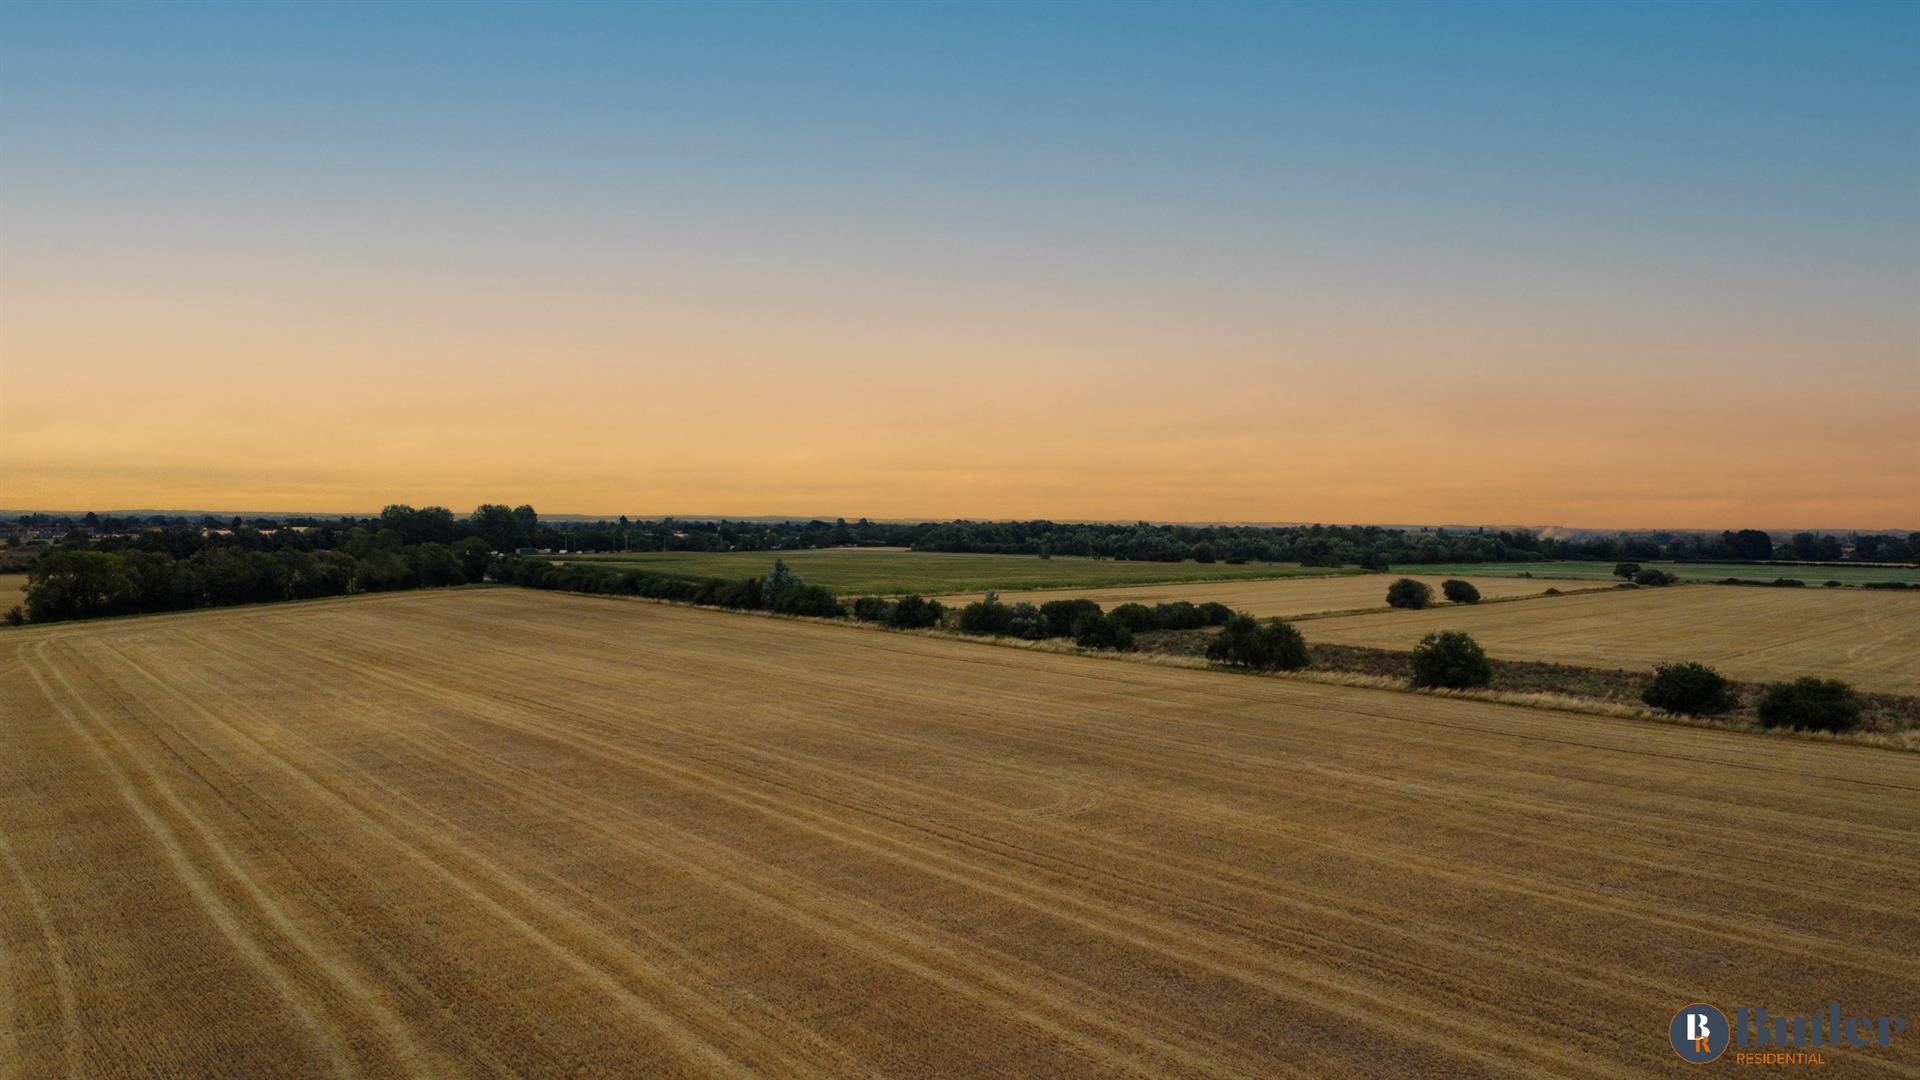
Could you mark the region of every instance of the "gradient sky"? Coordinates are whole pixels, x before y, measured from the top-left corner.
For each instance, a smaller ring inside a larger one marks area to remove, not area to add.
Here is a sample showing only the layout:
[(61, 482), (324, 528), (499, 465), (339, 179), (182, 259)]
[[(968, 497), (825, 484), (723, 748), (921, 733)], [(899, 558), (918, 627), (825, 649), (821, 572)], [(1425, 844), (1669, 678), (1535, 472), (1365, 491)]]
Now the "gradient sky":
[(1920, 4), (840, 5), (43, 5), (0, 4), (0, 507), (369, 510), (386, 503), (532, 502), (544, 512), (1554, 523), (1587, 526), (1920, 528)]

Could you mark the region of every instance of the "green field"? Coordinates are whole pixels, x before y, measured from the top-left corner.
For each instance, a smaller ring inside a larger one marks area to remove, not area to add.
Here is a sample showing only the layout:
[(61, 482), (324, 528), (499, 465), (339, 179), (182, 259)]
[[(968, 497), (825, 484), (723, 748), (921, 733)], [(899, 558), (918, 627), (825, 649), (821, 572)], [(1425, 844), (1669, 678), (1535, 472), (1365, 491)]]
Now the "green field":
[(780, 558), (806, 583), (820, 585), (842, 595), (921, 593), (943, 594), (988, 589), (1086, 588), (1193, 581), (1273, 578), (1362, 572), (1302, 566), (1294, 563), (1214, 564), (1103, 560), (1074, 556), (1051, 557), (915, 552), (896, 549), (836, 548), (745, 552), (640, 552), (552, 557), (558, 561), (614, 566), (676, 576), (738, 579), (767, 574)]
[[(1920, 568), (1875, 566), (1838, 563), (1807, 565), (1751, 563), (1681, 563), (1647, 560), (1639, 565), (1665, 570), (1685, 581), (1712, 582), (1730, 578), (1769, 581), (1779, 578), (1799, 579), (1815, 587), (1833, 579), (1848, 585), (1885, 581), (1897, 581), (1920, 586)], [(1465, 563), (1397, 566), (1395, 570), (1445, 575), (1520, 576), (1527, 573), (1537, 578), (1562, 578), (1612, 580), (1613, 561), (1560, 560), (1533, 562)]]

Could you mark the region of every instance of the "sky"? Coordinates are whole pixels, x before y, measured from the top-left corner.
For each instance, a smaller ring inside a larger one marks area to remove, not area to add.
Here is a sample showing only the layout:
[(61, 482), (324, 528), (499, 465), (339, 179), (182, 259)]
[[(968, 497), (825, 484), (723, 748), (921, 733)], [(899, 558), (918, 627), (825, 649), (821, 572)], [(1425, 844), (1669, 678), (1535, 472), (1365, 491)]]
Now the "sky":
[(236, 4), (7, 4), (0, 5), (0, 507), (368, 511), (386, 504), (528, 503), (550, 513), (1558, 524), (1593, 528), (1920, 528), (1920, 4)]

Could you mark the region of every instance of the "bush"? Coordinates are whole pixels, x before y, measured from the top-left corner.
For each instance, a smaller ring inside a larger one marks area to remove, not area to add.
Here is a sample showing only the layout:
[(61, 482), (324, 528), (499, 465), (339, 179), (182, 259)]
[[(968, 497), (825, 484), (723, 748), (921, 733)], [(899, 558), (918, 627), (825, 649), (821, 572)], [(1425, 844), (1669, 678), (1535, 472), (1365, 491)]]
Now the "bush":
[(1048, 637), (1069, 637), (1075, 634), (1075, 627), (1080, 618), (1089, 614), (1097, 616), (1103, 614), (1099, 604), (1089, 599), (1066, 599), (1045, 602), (1039, 610), (1048, 623)]
[[(1555, 587), (1550, 587), (1543, 591), (1543, 596), (1558, 596), (1563, 595), (1562, 591)], [(1632, 587), (1631, 583), (1622, 583), (1623, 587)]]
[(1008, 614), (1008, 632), (1013, 636), (1028, 640), (1037, 640), (1047, 637), (1047, 621), (1038, 608), (1030, 603), (1022, 603), (1010, 606)]
[(1158, 628), (1168, 630), (1196, 629), (1208, 625), (1205, 615), (1193, 604), (1183, 601), (1157, 604), (1153, 612)]
[(1673, 575), (1661, 570), (1653, 568), (1648, 568), (1640, 571), (1633, 576), (1633, 582), (1638, 585), (1645, 586), (1667, 586), (1676, 583), (1678, 579)]
[(1466, 581), (1458, 579), (1448, 579), (1443, 582), (1442, 587), (1443, 594), (1447, 600), (1454, 603), (1469, 604), (1479, 603), (1481, 596), (1479, 590), (1472, 584)]
[(1003, 635), (1009, 632), (1010, 626), (1011, 608), (999, 602), (996, 592), (989, 590), (983, 600), (969, 604), (960, 613), (958, 626), (962, 633), (985, 635)]
[(856, 620), (874, 622), (886, 622), (891, 614), (893, 605), (885, 599), (877, 596), (865, 596), (854, 599), (851, 605), (851, 614)]
[(1265, 670), (1297, 670), (1308, 666), (1309, 655), (1305, 640), (1298, 630), (1278, 617), (1259, 622), (1251, 616), (1240, 614), (1230, 619), (1219, 634), (1209, 643), (1206, 653), (1208, 660)]
[(1083, 614), (1074, 627), (1074, 634), (1077, 644), (1086, 648), (1100, 648), (1126, 651), (1133, 649), (1133, 633), (1126, 624), (1110, 615), (1092, 614)]
[(1140, 603), (1129, 603), (1120, 605), (1112, 610), (1110, 617), (1119, 621), (1131, 631), (1136, 633), (1158, 629), (1159, 625), (1155, 611)]
[(8, 626), (19, 626), (24, 624), (26, 620), (22, 606), (17, 604), (10, 607), (5, 614), (5, 620)]
[(889, 626), (902, 629), (927, 628), (937, 626), (945, 614), (945, 608), (940, 602), (926, 599), (917, 594), (907, 594), (893, 605), (886, 620)]
[(1487, 685), (1491, 679), (1491, 668), (1483, 649), (1466, 633), (1458, 631), (1429, 632), (1413, 650), (1411, 661), (1412, 686), (1418, 687), (1467, 688)]
[(1725, 712), (1735, 704), (1733, 692), (1727, 680), (1713, 668), (1696, 662), (1656, 665), (1655, 674), (1642, 690), (1641, 698), (1648, 705), (1671, 712), (1689, 715), (1710, 715)]
[(1823, 587), (1828, 588), (1839, 588), (1844, 587), (1844, 583), (1838, 580), (1829, 580), (1823, 583)]
[(1852, 730), (1860, 724), (1861, 705), (1858, 697), (1847, 683), (1839, 680), (1825, 680), (1808, 676), (1786, 683), (1775, 683), (1765, 691), (1758, 704), (1758, 720), (1765, 727), (1785, 727), (1835, 732)]
[(1771, 585), (1775, 587), (1791, 587), (1798, 588), (1805, 587), (1804, 580), (1781, 577), (1774, 580)]
[(1215, 547), (1210, 541), (1201, 541), (1193, 546), (1191, 553), (1193, 558), (1197, 563), (1208, 564), (1215, 563), (1217, 556)]
[(771, 608), (781, 614), (836, 618), (844, 614), (836, 597), (831, 591), (822, 586), (801, 584), (795, 584), (788, 587)]
[(1908, 583), (1903, 581), (1875, 581), (1863, 583), (1862, 587), (1868, 589), (1903, 590), (1910, 587)]
[(1623, 562), (1616, 565), (1613, 571), (1613, 575), (1620, 578), (1629, 580), (1642, 571), (1640, 564), (1628, 562)]
[(781, 603), (787, 592), (802, 585), (801, 579), (781, 560), (777, 559), (772, 570), (761, 583), (761, 592), (764, 604), (770, 610), (782, 610)]
[(1207, 626), (1222, 626), (1234, 616), (1234, 611), (1226, 605), (1218, 602), (1207, 602), (1198, 606), (1198, 610), (1202, 613)]
[(1386, 601), (1391, 607), (1403, 609), (1423, 609), (1431, 603), (1432, 589), (1424, 583), (1410, 578), (1401, 578), (1390, 584), (1386, 594)]

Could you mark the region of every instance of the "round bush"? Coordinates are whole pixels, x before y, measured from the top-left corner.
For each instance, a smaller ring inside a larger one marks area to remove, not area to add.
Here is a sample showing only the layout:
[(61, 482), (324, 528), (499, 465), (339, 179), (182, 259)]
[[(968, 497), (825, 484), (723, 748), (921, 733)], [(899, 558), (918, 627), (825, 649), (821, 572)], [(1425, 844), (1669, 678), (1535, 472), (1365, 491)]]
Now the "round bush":
[(1209, 643), (1206, 654), (1209, 660), (1265, 670), (1296, 670), (1307, 667), (1310, 659), (1305, 639), (1298, 630), (1279, 617), (1259, 621), (1248, 615), (1238, 614), (1227, 621), (1220, 633)]
[(851, 601), (851, 616), (860, 621), (882, 622), (887, 620), (893, 606), (883, 598), (875, 596), (863, 596)]
[(1184, 601), (1169, 602), (1155, 605), (1154, 612), (1156, 624), (1160, 629), (1173, 630), (1195, 629), (1207, 625), (1205, 616), (1194, 604)]
[(957, 627), (964, 633), (982, 635), (1003, 635), (1010, 631), (1011, 608), (999, 602), (991, 591), (986, 599), (969, 604), (961, 610)]
[(1390, 584), (1386, 594), (1386, 601), (1391, 607), (1403, 609), (1423, 609), (1431, 603), (1432, 589), (1424, 583), (1410, 578), (1401, 578)]
[(1839, 680), (1827, 680), (1806, 676), (1787, 683), (1775, 683), (1765, 691), (1758, 705), (1758, 720), (1765, 727), (1786, 727), (1820, 731), (1849, 731), (1859, 726), (1861, 710), (1859, 698), (1848, 684)]
[(1413, 650), (1411, 661), (1412, 684), (1417, 687), (1466, 688), (1484, 686), (1491, 681), (1491, 668), (1483, 649), (1466, 633), (1458, 631), (1429, 632)]
[(1089, 599), (1077, 598), (1049, 601), (1041, 605), (1039, 609), (1048, 622), (1048, 635), (1054, 637), (1067, 637), (1075, 635), (1074, 628), (1079, 619), (1086, 615), (1101, 615), (1102, 610), (1098, 603)]
[(1629, 580), (1642, 571), (1640, 564), (1629, 562), (1623, 562), (1616, 565), (1613, 571), (1614, 576)]
[(1206, 625), (1213, 626), (1224, 625), (1234, 614), (1233, 610), (1226, 605), (1216, 602), (1207, 602), (1199, 605), (1198, 609), (1204, 617)]
[(1138, 603), (1128, 603), (1117, 606), (1109, 613), (1112, 618), (1118, 620), (1130, 630), (1136, 633), (1158, 629), (1159, 625), (1157, 616), (1154, 610)]
[(1047, 621), (1038, 608), (1030, 603), (1018, 603), (1009, 608), (1008, 621), (1008, 632), (1013, 636), (1028, 640), (1037, 640), (1047, 637)]
[(1666, 586), (1674, 584), (1678, 580), (1675, 576), (1656, 568), (1646, 568), (1633, 575), (1632, 582), (1642, 586)]
[(796, 584), (787, 588), (780, 596), (773, 610), (784, 614), (823, 617), (841, 617), (843, 612), (837, 599), (831, 591), (821, 586), (801, 584)]
[(1110, 615), (1090, 613), (1082, 615), (1075, 625), (1074, 634), (1077, 644), (1086, 648), (1098, 648), (1125, 651), (1133, 649), (1133, 633), (1126, 624)]
[(1479, 603), (1481, 596), (1479, 591), (1472, 583), (1459, 579), (1446, 579), (1442, 585), (1442, 593), (1447, 600), (1454, 603), (1469, 604)]
[(887, 615), (887, 624), (896, 628), (928, 628), (938, 625), (945, 613), (945, 607), (938, 601), (928, 600), (917, 594), (908, 594), (892, 605)]
[(1714, 668), (1695, 662), (1656, 665), (1654, 677), (1642, 689), (1641, 698), (1648, 705), (1671, 712), (1689, 715), (1710, 715), (1725, 712), (1736, 704), (1731, 686)]

